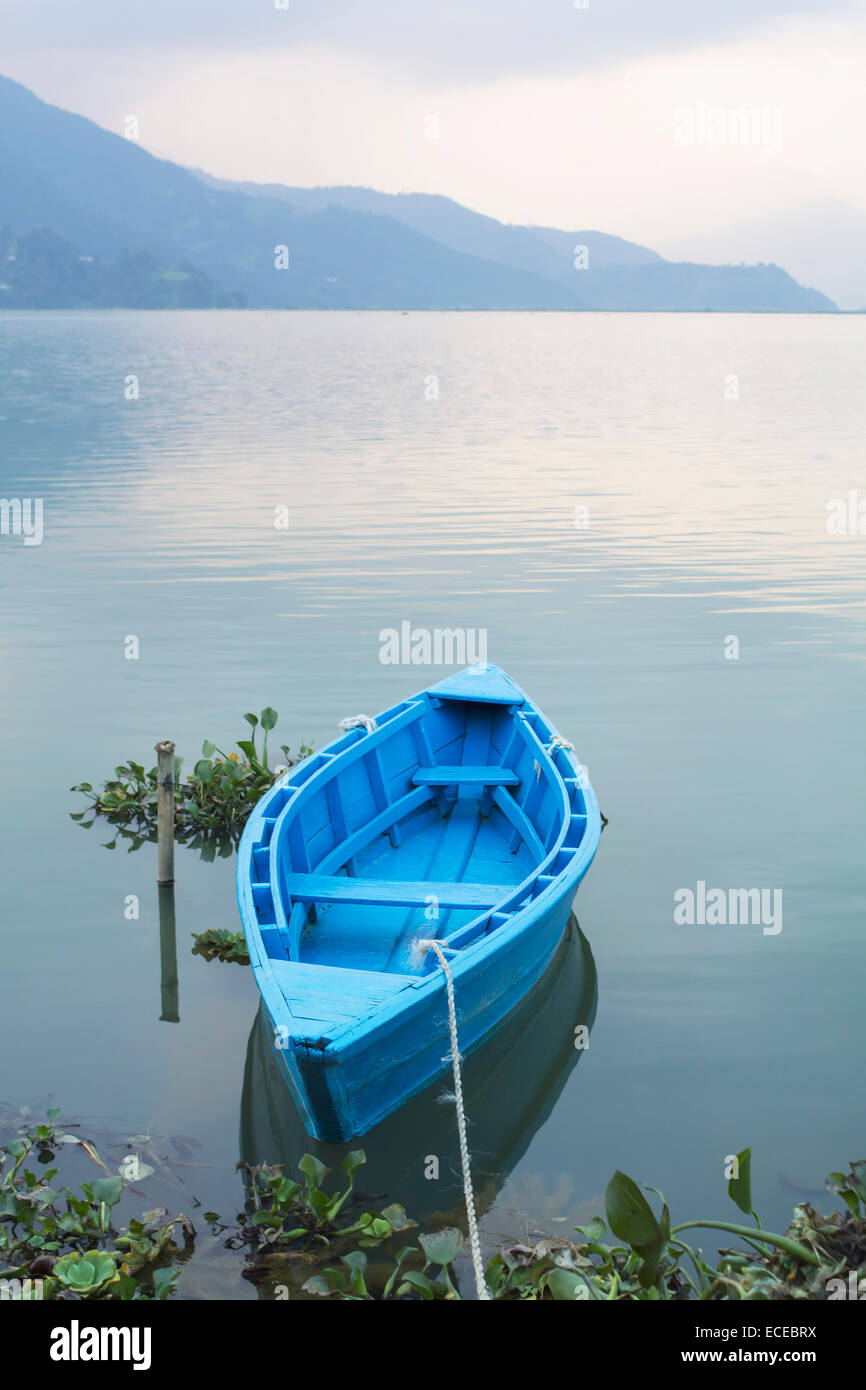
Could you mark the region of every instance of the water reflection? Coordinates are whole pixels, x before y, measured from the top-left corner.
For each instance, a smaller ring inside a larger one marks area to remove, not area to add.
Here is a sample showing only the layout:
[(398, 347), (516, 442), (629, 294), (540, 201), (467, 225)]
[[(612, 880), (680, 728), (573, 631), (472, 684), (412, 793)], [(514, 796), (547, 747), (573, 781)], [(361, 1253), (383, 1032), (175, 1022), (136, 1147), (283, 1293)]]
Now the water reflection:
[(161, 977), (161, 998), (162, 1010), (159, 1021), (179, 1022), (179, 987), (176, 936), (176, 922), (174, 884), (158, 885)]
[[(574, 1045), (577, 1025), (593, 1026), (597, 1001), (597, 974), (589, 945), (572, 916), (556, 956), (536, 987), (488, 1042), (465, 1059), (464, 1086), (474, 1178), (479, 1214), (487, 1210), (540, 1127), (545, 1123), (582, 1051)], [(240, 1157), (248, 1163), (281, 1162), (294, 1171), (302, 1154), (312, 1152), (334, 1169), (353, 1147), (363, 1146), (368, 1162), (359, 1175), (359, 1188), (376, 1199), (400, 1200), (414, 1219), (427, 1222), (453, 1212), (458, 1220), (462, 1209), (462, 1184), (453, 1104), (441, 1099), (447, 1083), (438, 1081), (356, 1142), (340, 1145), (321, 1142), (308, 1137), (273, 1054), (271, 1029), (260, 1007), (250, 1035), (245, 1066), (240, 1123)], [(430, 1156), (438, 1159), (438, 1180), (424, 1177)]]

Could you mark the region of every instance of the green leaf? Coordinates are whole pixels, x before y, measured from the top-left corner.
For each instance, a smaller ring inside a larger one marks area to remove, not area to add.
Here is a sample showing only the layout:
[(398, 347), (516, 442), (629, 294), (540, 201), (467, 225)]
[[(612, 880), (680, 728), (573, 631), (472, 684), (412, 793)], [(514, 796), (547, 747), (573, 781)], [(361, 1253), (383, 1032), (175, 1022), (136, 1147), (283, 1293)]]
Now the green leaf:
[(271, 707), (267, 707), (261, 711), (261, 722), (263, 730), (268, 731), (272, 730), (278, 721), (278, 712)]
[(345, 1287), (346, 1281), (345, 1276), (341, 1271), (329, 1268), (319, 1275), (315, 1275), (308, 1279), (302, 1286), (302, 1291), (322, 1296), (326, 1296), (336, 1291), (342, 1291)]
[(416, 1223), (408, 1218), (405, 1207), (398, 1203), (393, 1203), (382, 1209), (381, 1215), (384, 1220), (388, 1222), (392, 1229), (396, 1231), (412, 1228)]
[(120, 1271), (112, 1282), (111, 1291), (113, 1297), (123, 1301), (130, 1301), (137, 1298), (138, 1281), (132, 1276)]
[(850, 1185), (850, 1179), (841, 1173), (835, 1172), (828, 1175), (826, 1185), (830, 1191), (842, 1197), (850, 1211), (855, 1217), (859, 1217), (859, 1199), (857, 1194)]
[(307, 1191), (319, 1188), (329, 1170), (318, 1158), (306, 1152), (297, 1165), (304, 1178)]
[(420, 1293), (422, 1298), (426, 1300), (435, 1299), (438, 1286), (421, 1273), (409, 1270), (404, 1277), (404, 1281), (398, 1289), (398, 1296), (402, 1296), (406, 1293), (414, 1291)]
[(384, 1287), (383, 1295), (384, 1299), (389, 1297), (394, 1285), (399, 1277), (402, 1265), (410, 1256), (417, 1253), (416, 1247), (412, 1246), (405, 1246), (396, 1252), (394, 1259), (394, 1269), (392, 1273), (389, 1277)]
[(123, 1181), (121, 1177), (96, 1179), (91, 1185), (95, 1202), (104, 1202), (111, 1206), (115, 1205), (119, 1201), (123, 1188)]
[(660, 1234), (657, 1221), (648, 1203), (635, 1182), (618, 1169), (608, 1184), (605, 1197), (605, 1205), (608, 1225), (615, 1235), (637, 1249), (651, 1244)]
[(328, 1217), (331, 1200), (327, 1193), (319, 1189), (314, 1189), (307, 1192), (307, 1200), (310, 1206), (318, 1217), (323, 1220)]
[(461, 1231), (456, 1228), (445, 1228), (441, 1231), (431, 1234), (421, 1235), (419, 1239), (428, 1264), (435, 1264), (443, 1266), (450, 1264), (456, 1259), (463, 1247), (464, 1239)]
[(544, 1283), (556, 1301), (573, 1301), (577, 1298), (589, 1297), (589, 1291), (584, 1281), (579, 1275), (564, 1269), (555, 1269), (544, 1277)]
[(866, 1161), (863, 1160), (851, 1163), (852, 1185), (862, 1201), (866, 1204)]
[(605, 1233), (606, 1229), (605, 1222), (599, 1217), (594, 1217), (586, 1226), (574, 1226), (574, 1230), (586, 1236), (589, 1242), (598, 1242)]
[(288, 1207), (296, 1193), (300, 1191), (300, 1184), (280, 1175), (272, 1185), (274, 1202), (281, 1207)]
[(205, 759), (201, 759), (195, 764), (194, 771), (194, 775), (197, 780), (204, 785), (208, 785), (213, 781), (215, 770), (213, 764), (209, 761)]
[(747, 1147), (737, 1155), (738, 1176), (730, 1178), (728, 1185), (728, 1193), (730, 1197), (743, 1213), (750, 1215), (752, 1210), (750, 1171), (751, 1148)]
[(202, 744), (202, 753), (205, 759), (211, 759), (216, 749), (216, 745), (208, 740), (204, 740)]
[(344, 1159), (341, 1166), (344, 1173), (351, 1177), (360, 1166), (366, 1163), (366, 1155), (364, 1150), (358, 1149), (350, 1152)]
[(608, 1225), (618, 1238), (626, 1241), (643, 1261), (637, 1277), (642, 1288), (648, 1288), (656, 1279), (660, 1260), (669, 1236), (669, 1215), (664, 1207), (661, 1226), (643, 1195), (631, 1178), (617, 1170), (606, 1189), (605, 1203)]
[(247, 713), (243, 717), (254, 729), (258, 724), (258, 718), (255, 714)]
[(163, 1302), (174, 1289), (179, 1277), (180, 1271), (167, 1268), (159, 1268), (154, 1270), (152, 1275), (155, 1299)]

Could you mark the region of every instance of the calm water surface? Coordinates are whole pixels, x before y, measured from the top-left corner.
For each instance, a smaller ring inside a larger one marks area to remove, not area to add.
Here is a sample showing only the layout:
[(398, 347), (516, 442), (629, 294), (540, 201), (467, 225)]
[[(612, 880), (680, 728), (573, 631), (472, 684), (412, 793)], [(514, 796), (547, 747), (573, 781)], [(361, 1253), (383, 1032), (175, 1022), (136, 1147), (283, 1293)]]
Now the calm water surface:
[[(611, 822), (575, 907), (587, 945), (573, 932), (553, 977), (513, 1030), (473, 1064), (475, 1136), (489, 1239), (593, 1212), (615, 1167), (667, 1190), (677, 1217), (725, 1215), (723, 1157), (752, 1144), (755, 1201), (767, 1224), (784, 1223), (793, 1201), (864, 1150), (866, 752), (863, 741), (866, 536), (827, 534), (827, 502), (866, 490), (863, 318), (682, 315), (129, 313), (4, 314), (0, 319), (0, 457), (2, 496), (44, 498), (44, 543), (0, 537), (0, 712), (3, 872), (0, 1099), (13, 1107), (58, 1104), (111, 1145), (146, 1132), (169, 1161), (148, 1190), (164, 1206), (233, 1209), (240, 1199), (237, 1158), (290, 1158), (310, 1146), (266, 1064), (251, 973), (191, 956), (190, 934), (209, 925), (237, 929), (232, 859), (209, 864), (179, 849), (176, 894), (179, 1022), (163, 990), (154, 849), (103, 848), (109, 833), (75, 825), (73, 782), (103, 778), (126, 756), (149, 764), (156, 738), (173, 737), (190, 767), (205, 736), (224, 744), (243, 734), (242, 711), (275, 705), (281, 742), (328, 742), (342, 716), (386, 708), (445, 672), (379, 662), (379, 631), (401, 625), (485, 630), (489, 658), (509, 670), (576, 745)], [(366, 1188), (406, 1199), (421, 1216), (456, 1199), (449, 1161), (437, 1191), (418, 1177), (425, 1153), (451, 1154), (449, 1110), (425, 1097), (367, 1137)], [(673, 894), (702, 880), (710, 887), (781, 889), (783, 927), (675, 925)], [(181, 1283), (187, 1296), (256, 1297), (233, 1257), (203, 1245)], [(578, 1059), (570, 1042), (575, 1024), (595, 1015), (589, 1049)], [(123, 916), (129, 894), (140, 897), (140, 920)], [(275, 507), (290, 508), (289, 531), (274, 527)], [(125, 400), (124, 380), (138, 377), (140, 399)], [(124, 659), (128, 636), (139, 638), (140, 659)]]

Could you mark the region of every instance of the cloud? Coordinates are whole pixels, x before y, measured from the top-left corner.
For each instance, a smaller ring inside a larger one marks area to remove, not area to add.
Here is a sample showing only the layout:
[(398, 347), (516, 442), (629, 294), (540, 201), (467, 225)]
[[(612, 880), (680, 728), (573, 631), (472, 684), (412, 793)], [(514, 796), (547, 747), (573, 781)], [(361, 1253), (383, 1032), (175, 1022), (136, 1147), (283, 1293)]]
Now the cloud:
[[(504, 220), (607, 230), (665, 249), (667, 244), (698, 232), (795, 205), (806, 197), (833, 196), (862, 204), (862, 131), (866, 115), (866, 98), (860, 77), (866, 57), (865, 28), (819, 22), (790, 25), (740, 42), (644, 58), (589, 74), (518, 75), (457, 86), (420, 82), (385, 65), (312, 44), (297, 50), (290, 63), (278, 51), (219, 52), (173, 67), (161, 59), (153, 68), (142, 53), (133, 76), (110, 67), (117, 90), (107, 95), (82, 63), (62, 61), (81, 86), (74, 99), (62, 99), (53, 84), (38, 83), (39, 92), (119, 132), (129, 111), (139, 118), (143, 145), (159, 155), (230, 178), (303, 185), (353, 183), (391, 191), (440, 192)], [(677, 113), (705, 108), (767, 112), (780, 139), (765, 143), (677, 143)]]
[[(608, 230), (669, 252), (686, 239), (823, 198), (842, 199), (866, 214), (861, 133), (866, 123), (866, 23), (825, 7), (823, 14), (797, 18), (791, 3), (709, 6), (695, 17), (679, 6), (622, 0), (590, 0), (591, 11), (575, 12), (567, 0), (556, 6), (556, 21), (633, 16), (633, 41), (650, 49), (587, 69), (557, 54), (547, 32), (543, 72), (514, 35), (540, 25), (551, 4), (461, 0), (460, 7), (430, 4), (429, 33), (422, 35), (423, 6), (407, 3), (402, 26), (387, 27), (383, 17), (399, 13), (390, 0), (318, 0), (328, 22), (301, 0), (288, 13), (269, 9), (270, 0), (248, 0), (249, 25), (242, 7), (176, 0), (178, 12), (160, 0), (138, 7), (81, 0), (42, 31), (55, 47), (22, 51), (2, 67), (42, 97), (120, 133), (130, 112), (139, 117), (142, 144), (155, 154), (229, 178), (293, 184), (362, 184), (388, 191), (440, 192), (503, 220)], [(771, 145), (676, 141), (678, 111), (759, 109), (781, 137)], [(455, 82), (443, 36), (463, 28), (462, 61), (480, 66)], [(265, 42), (306, 16), (305, 41)], [(94, 51), (96, 13), (105, 18), (100, 39), (112, 47)], [(678, 43), (661, 41), (675, 13), (679, 18)], [(498, 72), (490, 57), (497, 43), (510, 57)], [(727, 28), (724, 37), (704, 33), (721, 15)], [(163, 48), (155, 41), (164, 28), (171, 35)], [(54, 0), (46, 0), (38, 13), (54, 12)], [(28, 12), (19, 7), (19, 39)], [(403, 43), (412, 60), (396, 61)], [(784, 238), (776, 258), (784, 264)]]
[(737, 39), (771, 22), (813, 16), (840, 16), (861, 10), (860, 0), (727, 0), (722, 4), (677, 0), (437, 0), (256, 0), (150, 0), (145, 4), (125, 4), (120, 0), (30, 0), (0, 0), (0, 10), (6, 53), (59, 50), (161, 48), (167, 55), (181, 49), (203, 55), (220, 51), (289, 50), (295, 45), (318, 44), (379, 63), (399, 65), (403, 75), (444, 84), (489, 80), (519, 73), (568, 72), (613, 65), (641, 56)]

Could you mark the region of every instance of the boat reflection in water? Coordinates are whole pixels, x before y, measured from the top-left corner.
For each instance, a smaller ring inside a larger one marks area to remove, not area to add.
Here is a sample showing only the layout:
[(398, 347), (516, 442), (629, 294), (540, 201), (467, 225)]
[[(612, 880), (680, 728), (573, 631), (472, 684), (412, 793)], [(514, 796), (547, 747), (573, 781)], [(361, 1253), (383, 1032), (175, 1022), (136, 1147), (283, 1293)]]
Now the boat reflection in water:
[[(463, 1083), (474, 1184), (479, 1215), (489, 1208), (509, 1175), (552, 1110), (581, 1053), (575, 1031), (579, 1025), (591, 1027), (596, 1011), (597, 979), (590, 947), (572, 916), (554, 959), (543, 977), (491, 1038), (464, 1059)], [(380, 1206), (387, 1201), (402, 1201), (410, 1216), (421, 1222), (452, 1212), (459, 1219), (463, 1198), (454, 1104), (442, 1098), (452, 1084), (451, 1076), (437, 1081), (354, 1143), (332, 1144), (309, 1138), (276, 1061), (268, 1018), (260, 1006), (249, 1040), (242, 1097), (240, 1145), (242, 1159), (251, 1164), (282, 1163), (296, 1177), (299, 1158), (311, 1151), (339, 1175), (339, 1164), (352, 1148), (363, 1147), (368, 1162), (357, 1174), (358, 1190)]]

